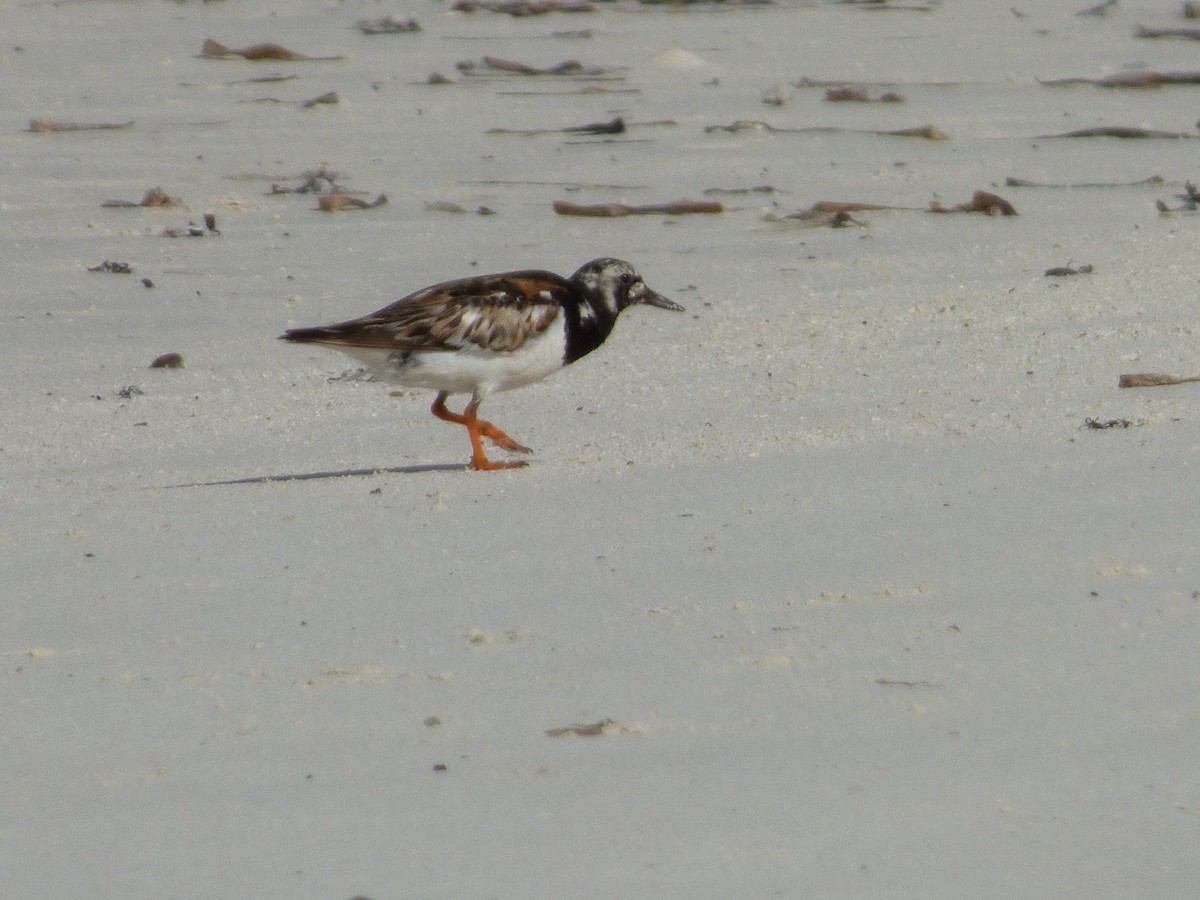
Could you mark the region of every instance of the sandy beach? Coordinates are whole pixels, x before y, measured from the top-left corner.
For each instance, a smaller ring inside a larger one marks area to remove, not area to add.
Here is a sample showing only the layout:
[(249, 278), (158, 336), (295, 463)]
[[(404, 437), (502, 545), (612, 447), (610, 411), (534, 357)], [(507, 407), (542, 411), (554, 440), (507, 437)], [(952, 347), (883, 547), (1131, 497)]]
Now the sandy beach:
[[(1199, 879), (1200, 513), (1198, 383), (1118, 388), (1123, 374), (1196, 375), (1196, 161), (1200, 41), (1136, 31), (1192, 28), (1179, 3), (1121, 2), (1084, 16), (1085, 3), (559, 3), (556, 10), (447, 3), (99, 0), (11, 5), (0, 55), (4, 412), (0, 465), (5, 481), (0, 779), (0, 895), (18, 897), (447, 900), (558, 898), (1158, 898), (1191, 896)], [(685, 314), (632, 308), (603, 348), (544, 382), (488, 399), (486, 415), (535, 451), (526, 470), (472, 473), (465, 431), (430, 416), (431, 394), (362, 380), (347, 357), (275, 340), (287, 328), (348, 320), (443, 279), (525, 267), (568, 273), (599, 255), (626, 258)], [(584, 205), (720, 204), (721, 212), (561, 215), (554, 203)]]

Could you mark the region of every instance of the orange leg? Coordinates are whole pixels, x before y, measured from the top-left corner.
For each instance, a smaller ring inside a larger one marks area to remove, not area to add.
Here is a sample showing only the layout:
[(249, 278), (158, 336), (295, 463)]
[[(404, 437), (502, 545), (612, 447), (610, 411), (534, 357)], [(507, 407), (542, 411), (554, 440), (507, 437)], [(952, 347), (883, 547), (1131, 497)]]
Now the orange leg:
[(431, 412), (440, 419), (465, 426), (468, 430), (472, 446), (472, 456), (470, 467), (477, 470), (495, 470), (521, 467), (527, 464), (519, 461), (496, 463), (489, 460), (484, 452), (482, 438), (486, 437), (498, 446), (507, 451), (528, 453), (533, 451), (514, 440), (493, 424), (485, 420), (478, 419), (476, 413), (481, 401), (473, 397), (461, 415), (452, 412), (445, 407), (446, 392), (439, 392), (431, 408)]

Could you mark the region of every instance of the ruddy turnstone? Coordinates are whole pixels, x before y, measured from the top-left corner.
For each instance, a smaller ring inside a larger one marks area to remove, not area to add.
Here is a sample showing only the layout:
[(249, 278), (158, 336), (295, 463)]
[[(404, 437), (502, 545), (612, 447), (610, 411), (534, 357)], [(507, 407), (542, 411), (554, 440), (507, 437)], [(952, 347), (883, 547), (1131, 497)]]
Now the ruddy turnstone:
[[(490, 393), (521, 387), (542, 379), (598, 348), (610, 334), (621, 311), (637, 303), (680, 312), (684, 308), (650, 289), (629, 262), (601, 257), (585, 264), (569, 278), (536, 269), (445, 281), (418, 291), (370, 315), (328, 326), (288, 330), (281, 338), (291, 342), (321, 344), (353, 356), (381, 380), (438, 391), (431, 410), (437, 418), (466, 426), (472, 445), (471, 469), (489, 470), (519, 467), (525, 462), (493, 462), (484, 454), (483, 437), (508, 452), (532, 452), (494, 425), (477, 417), (478, 407)], [(462, 414), (452, 412), (444, 405), (448, 394), (472, 394)]]

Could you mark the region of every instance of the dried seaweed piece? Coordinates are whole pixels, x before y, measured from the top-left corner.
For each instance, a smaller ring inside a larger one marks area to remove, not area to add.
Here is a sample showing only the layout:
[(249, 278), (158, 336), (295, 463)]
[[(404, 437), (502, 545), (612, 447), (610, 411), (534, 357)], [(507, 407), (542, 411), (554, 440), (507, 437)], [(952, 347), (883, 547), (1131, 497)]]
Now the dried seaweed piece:
[(54, 133), (88, 131), (123, 130), (132, 128), (135, 124), (133, 120), (121, 123), (80, 123), (38, 118), (30, 119), (28, 130), (34, 133)]
[(1094, 272), (1094, 267), (1090, 264), (1085, 264), (1077, 267), (1067, 266), (1058, 266), (1047, 269), (1044, 273), (1044, 277), (1064, 277), (1091, 274)]
[(103, 202), (101, 207), (110, 208), (174, 207), (181, 205), (181, 201), (171, 197), (159, 186), (146, 191), (141, 201), (109, 200)]
[(333, 212), (345, 210), (370, 209), (378, 207), (387, 203), (387, 195), (379, 194), (373, 201), (368, 201), (342, 193), (327, 194), (319, 198), (318, 211)]
[(1095, 137), (1108, 137), (1122, 139), (1190, 139), (1198, 136), (1188, 133), (1163, 131), (1138, 127), (1124, 126), (1094, 126), (1056, 134), (1049, 134), (1037, 135), (1038, 139), (1086, 138)]
[(1132, 388), (1175, 385), (1200, 382), (1200, 376), (1174, 376), (1166, 374), (1144, 373), (1130, 373), (1119, 376), (1118, 388)]
[(713, 201), (688, 201), (684, 200), (667, 203), (635, 206), (623, 203), (575, 204), (564, 201), (554, 201), (553, 207), (555, 212), (560, 215), (591, 217), (618, 217), (643, 214), (652, 215), (710, 214), (723, 212), (724, 208), (721, 203)]
[(133, 268), (129, 263), (105, 260), (102, 264), (87, 268), (89, 272), (104, 272), (118, 274), (132, 274)]
[(845, 85), (826, 89), (824, 98), (825, 102), (897, 103), (906, 101), (903, 96), (893, 91), (887, 91), (877, 94), (870, 94), (865, 87)]
[(937, 200), (932, 201), (927, 211), (937, 213), (974, 212), (979, 212), (989, 215), (1016, 216), (1017, 212), (1012, 204), (997, 195), (986, 191), (978, 190), (974, 194), (969, 202), (957, 205), (951, 208), (946, 208)]
[(401, 19), (393, 16), (384, 16), (374, 20), (360, 19), (355, 25), (363, 34), (372, 35), (406, 33), (412, 33), (421, 31), (419, 24), (414, 18)]
[(184, 360), (181, 354), (174, 352), (169, 352), (157, 356), (150, 364), (149, 368), (172, 368), (170, 369), (184, 368)]
[(238, 49), (229, 48), (208, 37), (203, 43), (200, 54), (201, 58), (214, 59), (231, 59), (237, 57), (254, 61), (268, 60), (277, 61), (331, 61), (344, 60), (344, 56), (335, 56), (315, 57), (294, 51), (277, 43), (265, 42), (251, 45)]
[(1084, 420), (1084, 427), (1093, 430), (1102, 430), (1116, 428), (1129, 428), (1135, 425), (1133, 421), (1125, 418), (1101, 420), (1093, 417), (1089, 417)]

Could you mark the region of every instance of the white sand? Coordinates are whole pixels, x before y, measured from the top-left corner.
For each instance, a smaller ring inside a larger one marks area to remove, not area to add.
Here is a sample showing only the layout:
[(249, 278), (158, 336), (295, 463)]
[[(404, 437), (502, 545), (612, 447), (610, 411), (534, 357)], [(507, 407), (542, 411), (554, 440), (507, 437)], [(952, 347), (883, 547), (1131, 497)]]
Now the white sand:
[[(1200, 373), (1196, 352), (1196, 215), (1158, 215), (1196, 174), (1196, 141), (1036, 140), (1035, 135), (1106, 124), (1194, 132), (1196, 88), (1132, 91), (1038, 85), (1037, 79), (1200, 68), (1193, 42), (1135, 40), (1134, 23), (1182, 26), (1177, 4), (1122, 3), (1105, 18), (1073, 16), (1086, 3), (948, 4), (929, 13), (868, 11), (830, 4), (764, 8), (602, 6), (596, 13), (523, 18), (449, 12), (446, 4), (191, 2), (12, 3), (0, 52), (3, 263), (4, 662), (0, 698), (0, 895), (68, 898), (335, 898), (1188, 897), (1200, 877), (1200, 671), (1198, 385), (1118, 391), (1121, 372)], [(484, 413), (538, 452), (526, 471), (469, 474), (466, 434), (429, 416), (430, 395), (341, 380), (348, 360), (273, 340), (283, 329), (361, 315), (433, 280), (531, 265), (566, 272), (597, 255), (625, 256), (688, 314), (633, 309), (601, 352), (545, 383), (489, 400)], [(822, 199), (952, 207), (982, 187), (1011, 200), (1018, 218), (864, 211), (865, 228), (807, 229), (763, 224), (761, 207), (787, 214)], [(487, 54), (537, 64), (627, 65), (615, 94), (581, 94), (576, 79), (463, 79), (454, 64)], [(585, 220), (554, 216), (551, 201), (653, 203), (766, 184), (784, 193), (726, 196), (723, 215)], [(323, 162), (383, 208), (329, 215), (310, 196), (266, 194)], [(738, 120), (869, 129), (938, 125), (947, 143), (859, 134), (705, 133)], [(485, 134), (486, 129), (578, 126), (619, 115), (633, 125), (630, 144)], [(830, 105), (800, 77), (897, 83), (905, 104)], [(236, 48), (264, 40), (344, 62), (211, 61), (196, 56), (206, 36)], [(125, 131), (43, 135), (23, 130), (31, 118), (137, 124)], [(181, 488), (171, 485), (378, 467), (389, 474)], [(380, 15), (416, 16), (421, 33), (367, 38), (349, 26)], [(1056, 183), (1137, 181), (1156, 174), (1163, 186), (1062, 189), (1006, 188), (1007, 175)], [(159, 184), (186, 209), (103, 209)], [(161, 237), (214, 212), (221, 236)], [(546, 730), (610, 719), (604, 735), (549, 737)], [(426, 211), (433, 200), (493, 208), (494, 216)], [(334, 90), (340, 104), (309, 109), (254, 99), (304, 100)], [(1095, 274), (1054, 281), (1044, 269), (1092, 263)], [(132, 263), (132, 276), (87, 272), (105, 259)], [(147, 369), (165, 351), (184, 354), (184, 370)], [(1086, 418), (1130, 420), (1130, 428), (1088, 430)], [(300, 76), (277, 84), (235, 83), (271, 72)], [(773, 88), (791, 98), (783, 108), (760, 103)], [(422, 84), (436, 70), (457, 84)]]

